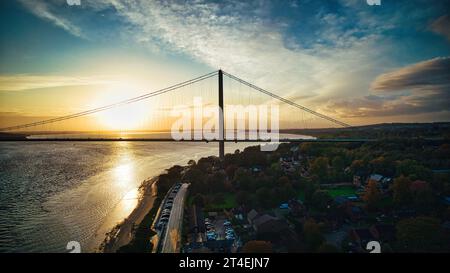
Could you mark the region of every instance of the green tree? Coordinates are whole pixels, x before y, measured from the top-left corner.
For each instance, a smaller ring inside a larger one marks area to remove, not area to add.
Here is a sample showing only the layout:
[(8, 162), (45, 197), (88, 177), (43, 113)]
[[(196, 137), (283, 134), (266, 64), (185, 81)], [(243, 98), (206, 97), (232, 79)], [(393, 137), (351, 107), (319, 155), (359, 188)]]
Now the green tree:
[(311, 162), (310, 169), (310, 173), (318, 177), (320, 181), (320, 183), (324, 183), (328, 177), (328, 158), (324, 157), (318, 157)]
[(428, 181), (432, 178), (432, 174), (431, 170), (418, 163), (417, 161), (409, 159), (405, 159), (407, 160), (399, 161), (397, 164), (396, 169), (397, 171), (397, 175), (400, 175), (412, 177), (414, 179), (420, 179)]
[(324, 212), (322, 211), (326, 211), (331, 205), (333, 200), (331, 196), (328, 191), (322, 190), (317, 190), (313, 195), (311, 203), (312, 206), (318, 210)]
[(417, 217), (415, 218), (405, 219), (400, 221), (397, 225), (397, 242), (400, 249), (409, 252), (444, 252), (449, 250), (448, 238), (442, 230), (439, 219), (428, 217)]
[(338, 248), (333, 245), (326, 243), (322, 243), (318, 249), (317, 252), (322, 253), (338, 253), (340, 252)]
[(313, 196), (315, 192), (319, 189), (319, 185), (316, 183), (312, 181), (305, 181), (303, 184), (304, 191), (305, 195), (304, 193), (305, 202), (311, 204), (313, 201)]
[(203, 207), (205, 206), (205, 200), (203, 195), (198, 193), (194, 196), (193, 201), (193, 203), (198, 206)]
[(270, 208), (272, 205), (273, 199), (271, 195), (269, 190), (266, 188), (261, 188), (256, 191), (256, 196), (259, 206), (263, 208)]

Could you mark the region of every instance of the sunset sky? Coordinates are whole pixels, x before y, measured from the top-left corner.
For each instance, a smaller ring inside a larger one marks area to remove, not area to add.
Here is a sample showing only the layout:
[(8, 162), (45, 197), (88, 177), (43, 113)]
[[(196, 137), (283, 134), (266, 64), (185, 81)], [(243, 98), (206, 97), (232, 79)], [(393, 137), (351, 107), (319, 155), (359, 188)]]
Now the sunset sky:
[[(300, 104), (353, 125), (387, 122), (413, 122), (450, 121), (450, 1), (382, 0), (381, 6), (368, 6), (365, 0), (340, 0), (318, 1), (314, 0), (258, 1), (157, 1), (81, 0), (81, 5), (68, 5), (66, 0), (0, 1), (0, 127), (73, 113), (153, 91), (221, 68), (230, 73)], [(142, 114), (142, 109), (135, 108), (130, 116)]]

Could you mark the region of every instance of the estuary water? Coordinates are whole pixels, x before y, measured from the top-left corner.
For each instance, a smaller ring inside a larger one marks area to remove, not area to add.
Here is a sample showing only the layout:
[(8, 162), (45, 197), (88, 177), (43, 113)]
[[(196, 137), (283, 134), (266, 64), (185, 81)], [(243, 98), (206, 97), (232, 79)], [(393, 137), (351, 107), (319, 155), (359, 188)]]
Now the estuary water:
[[(157, 175), (174, 164), (185, 165), (191, 159), (198, 159), (205, 156), (218, 154), (218, 143), (136, 142), (127, 141), (109, 142), (22, 142), (0, 142), (0, 252), (68, 252), (65, 247), (70, 240), (80, 242), (82, 252), (91, 252), (103, 241), (106, 231), (110, 230), (130, 214), (137, 204), (138, 188), (144, 180)], [(226, 153), (253, 144), (249, 143), (226, 143)]]

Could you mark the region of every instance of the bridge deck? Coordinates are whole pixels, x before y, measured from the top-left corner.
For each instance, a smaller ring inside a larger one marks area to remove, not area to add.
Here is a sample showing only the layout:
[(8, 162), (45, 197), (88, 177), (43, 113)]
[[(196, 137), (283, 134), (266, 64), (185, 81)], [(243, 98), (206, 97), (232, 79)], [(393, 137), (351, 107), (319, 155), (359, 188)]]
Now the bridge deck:
[[(198, 140), (194, 139), (190, 140), (176, 140), (169, 138), (29, 138), (31, 139), (0, 139), (0, 141), (13, 141), (36, 142), (62, 142), (66, 141), (71, 142), (83, 142), (100, 141), (104, 142), (113, 141), (127, 141), (150, 142), (207, 142), (220, 142), (220, 140)], [(255, 140), (245, 139), (241, 140), (237, 140), (225, 139), (224, 142), (261, 142), (265, 143), (270, 142), (293, 142), (297, 143), (308, 142), (369, 142), (376, 141), (376, 139), (290, 139), (268, 140), (259, 139)]]

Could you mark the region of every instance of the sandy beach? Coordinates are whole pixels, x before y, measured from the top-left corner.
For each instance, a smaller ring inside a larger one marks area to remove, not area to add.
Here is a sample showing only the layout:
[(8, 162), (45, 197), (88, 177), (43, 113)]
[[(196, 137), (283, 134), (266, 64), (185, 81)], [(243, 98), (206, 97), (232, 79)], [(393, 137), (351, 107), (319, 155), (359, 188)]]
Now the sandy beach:
[(157, 180), (157, 176), (153, 178), (143, 182), (139, 189), (139, 199), (137, 205), (130, 215), (108, 233), (107, 232), (106, 237), (96, 252), (110, 253), (114, 253), (121, 247), (129, 243), (133, 237), (133, 232), (135, 228), (141, 223), (144, 218), (149, 212), (153, 206), (154, 201), (156, 197), (157, 191), (157, 187), (155, 181)]

